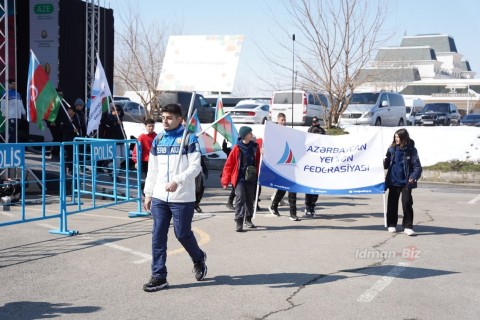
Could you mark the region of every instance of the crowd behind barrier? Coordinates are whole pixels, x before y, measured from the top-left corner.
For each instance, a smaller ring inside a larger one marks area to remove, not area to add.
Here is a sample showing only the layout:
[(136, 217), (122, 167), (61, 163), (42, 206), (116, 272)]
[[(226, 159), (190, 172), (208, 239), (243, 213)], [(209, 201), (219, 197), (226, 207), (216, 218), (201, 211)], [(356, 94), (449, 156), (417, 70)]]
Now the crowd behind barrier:
[[(52, 234), (73, 235), (79, 232), (68, 228), (68, 215), (76, 214), (130, 202), (137, 202), (137, 210), (129, 213), (129, 217), (144, 216), (149, 214), (142, 210), (141, 169), (141, 163), (136, 169), (131, 160), (131, 151), (135, 144), (141, 153), (137, 140), (114, 140), (87, 138), (77, 138), (71, 142), (56, 143), (52, 142), (42, 143), (10, 143), (0, 144), (0, 204), (4, 212), (0, 216), (0, 227), (41, 220), (59, 218), (59, 229), (49, 230)], [(50, 157), (49, 153), (52, 147), (60, 148), (60, 159)], [(70, 151), (73, 156), (67, 156)]]

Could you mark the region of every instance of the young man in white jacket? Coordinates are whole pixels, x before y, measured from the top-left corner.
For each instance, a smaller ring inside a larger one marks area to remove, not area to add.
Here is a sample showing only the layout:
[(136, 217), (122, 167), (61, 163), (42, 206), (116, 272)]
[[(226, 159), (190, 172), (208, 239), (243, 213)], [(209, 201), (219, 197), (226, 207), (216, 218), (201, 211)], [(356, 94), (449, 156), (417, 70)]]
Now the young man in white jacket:
[(150, 153), (148, 165), (149, 170), (146, 178), (144, 190), (145, 198), (144, 204), (146, 209), (151, 211), (153, 219), (152, 246), (152, 272), (151, 279), (143, 287), (144, 291), (151, 292), (163, 289), (168, 287), (166, 262), (167, 254), (167, 239), (170, 222), (173, 218), (174, 231), (177, 238), (190, 256), (194, 264), (193, 272), (197, 281), (203, 280), (207, 273), (206, 254), (199, 247), (191, 228), (194, 213), (195, 191), (195, 177), (201, 172), (201, 155), (198, 140), (194, 134), (184, 136), (188, 141), (182, 142), (185, 128), (182, 124), (182, 114), (181, 107), (176, 104), (170, 104), (162, 107), (162, 112), (164, 132), (161, 133), (154, 139)]

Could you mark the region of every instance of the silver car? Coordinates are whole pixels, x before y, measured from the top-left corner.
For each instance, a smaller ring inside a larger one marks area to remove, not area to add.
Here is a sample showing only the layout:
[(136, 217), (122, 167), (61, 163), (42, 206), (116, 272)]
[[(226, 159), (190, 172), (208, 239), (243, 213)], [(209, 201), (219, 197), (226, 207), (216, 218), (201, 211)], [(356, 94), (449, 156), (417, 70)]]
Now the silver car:
[(267, 121), (271, 121), (269, 100), (243, 100), (238, 102), (236, 106), (230, 111), (231, 119), (236, 123), (264, 124)]

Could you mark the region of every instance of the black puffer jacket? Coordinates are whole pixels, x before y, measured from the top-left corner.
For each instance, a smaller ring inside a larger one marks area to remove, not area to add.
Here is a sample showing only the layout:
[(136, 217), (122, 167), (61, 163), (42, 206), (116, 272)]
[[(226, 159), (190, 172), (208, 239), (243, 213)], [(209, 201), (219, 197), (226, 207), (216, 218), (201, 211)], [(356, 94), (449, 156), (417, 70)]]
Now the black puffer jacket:
[(415, 181), (412, 183), (408, 184), (409, 188), (417, 188), (417, 181), (421, 176), (422, 171), (422, 167), (420, 161), (417, 150), (414, 145), (414, 141), (410, 139), (410, 144), (403, 148), (398, 145), (394, 147), (389, 147), (384, 160), (384, 168), (388, 169), (385, 181), (385, 186), (386, 190), (389, 187), (393, 161), (394, 161), (395, 153), (396, 149), (399, 148), (404, 152), (403, 155), (404, 171), (407, 181), (411, 178)]

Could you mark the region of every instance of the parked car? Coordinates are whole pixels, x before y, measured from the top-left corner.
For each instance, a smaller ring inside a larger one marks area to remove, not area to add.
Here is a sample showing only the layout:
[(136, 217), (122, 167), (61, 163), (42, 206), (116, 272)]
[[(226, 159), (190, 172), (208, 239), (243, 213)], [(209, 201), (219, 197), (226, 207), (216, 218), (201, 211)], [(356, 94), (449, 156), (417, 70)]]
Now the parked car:
[(129, 122), (144, 123), (144, 122), (146, 118), (146, 111), (144, 106), (136, 102), (127, 100), (123, 100), (119, 101), (114, 101), (115, 106), (121, 106), (123, 109), (124, 113), (123, 122)]
[(460, 114), (457, 109), (456, 105), (451, 103), (429, 103), (425, 105), (420, 114), (416, 114), (419, 116), (419, 121), (418, 125), (427, 126), (440, 126), (438, 125), (448, 126), (459, 125), (460, 121)]
[[(182, 91), (173, 91), (171, 92), (163, 92), (159, 94), (158, 99), (160, 107), (171, 103), (176, 104), (180, 104), (182, 109), (183, 116), (186, 117), (187, 115), (191, 100), (192, 92)], [(194, 110), (191, 111), (197, 110), (198, 117), (201, 123), (212, 123), (215, 118), (215, 108), (210, 106), (209, 104), (201, 94), (195, 93)], [(159, 120), (161, 115), (157, 113), (156, 120)]]
[(329, 100), (325, 94), (318, 92), (310, 92), (302, 90), (293, 90), (293, 94), (291, 90), (286, 90), (284, 91), (275, 91), (273, 94), (271, 106), (271, 117), (275, 122), (279, 113), (284, 113), (286, 116), (286, 122), (289, 126), (293, 122), (294, 125), (311, 125), (313, 117), (316, 117), (323, 120), (325, 114), (330, 108)]
[[(223, 110), (226, 113), (230, 112), (240, 101), (245, 100), (268, 100), (271, 98), (269, 97), (238, 97), (226, 96), (222, 95)], [(217, 103), (218, 95), (212, 94), (208, 95), (204, 95), (206, 101), (208, 102), (210, 106), (215, 108)]]
[(406, 123), (408, 126), (415, 125), (418, 113), (421, 112), (425, 104), (425, 103), (422, 99), (416, 98), (405, 98), (404, 101), (405, 101), (406, 111)]
[(270, 106), (268, 100), (243, 100), (238, 102), (236, 106), (230, 111), (231, 119), (236, 123), (242, 123), (263, 124), (267, 121), (271, 121), (270, 112)]
[(353, 93), (346, 109), (341, 115), (339, 119), (339, 124), (341, 128), (347, 125), (361, 125), (384, 126), (401, 126), (405, 125), (406, 111), (405, 103), (402, 95), (394, 92), (373, 92)]
[(124, 96), (115, 96), (114, 94), (113, 99), (114, 102), (121, 101), (130, 101), (132, 100), (128, 97)]
[(469, 115), (465, 115), (460, 121), (460, 125), (467, 126), (473, 126), (480, 127), (480, 114), (467, 114)]

